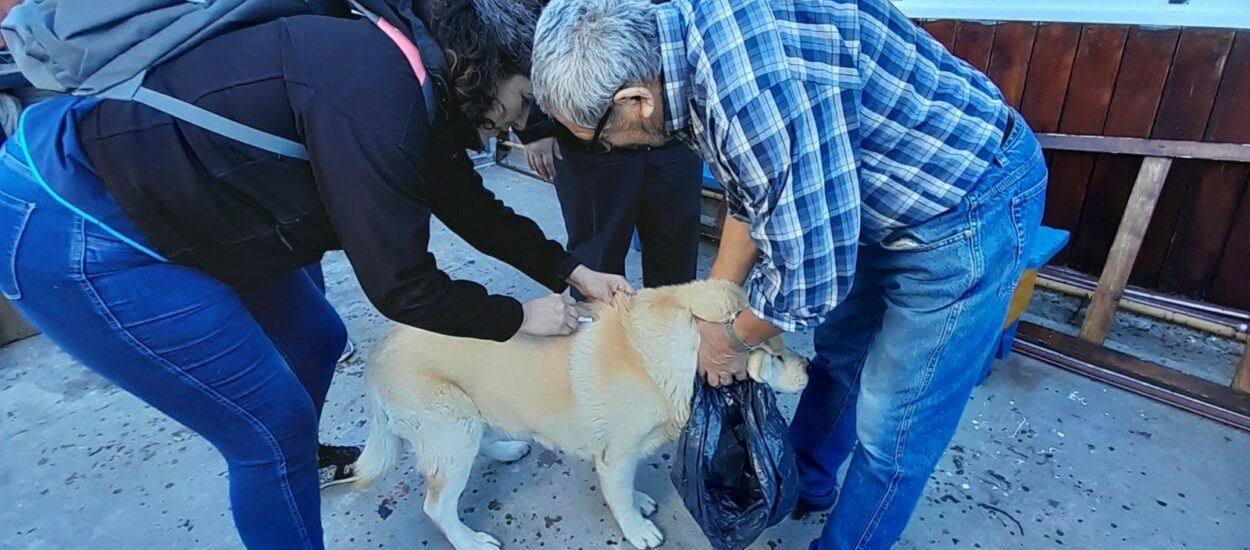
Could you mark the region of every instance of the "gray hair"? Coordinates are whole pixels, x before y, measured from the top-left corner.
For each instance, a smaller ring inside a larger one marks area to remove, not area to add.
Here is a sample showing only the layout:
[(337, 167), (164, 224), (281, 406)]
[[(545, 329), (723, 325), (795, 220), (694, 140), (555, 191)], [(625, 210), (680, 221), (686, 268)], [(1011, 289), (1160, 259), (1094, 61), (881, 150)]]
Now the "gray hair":
[(582, 127), (593, 128), (607, 109), (615, 92), (623, 85), (653, 81), (659, 78), (661, 70), (658, 33), (653, 6), (650, 0), (555, 0), (544, 9), (538, 22), (533, 50), (532, 82), (535, 98), (548, 114), (555, 115)]

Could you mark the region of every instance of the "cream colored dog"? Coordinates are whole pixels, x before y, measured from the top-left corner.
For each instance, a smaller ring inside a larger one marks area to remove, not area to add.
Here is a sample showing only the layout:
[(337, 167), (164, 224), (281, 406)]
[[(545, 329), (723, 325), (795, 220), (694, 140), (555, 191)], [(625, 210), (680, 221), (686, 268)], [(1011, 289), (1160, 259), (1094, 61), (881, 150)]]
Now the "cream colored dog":
[[(360, 488), (387, 470), (400, 456), (405, 439), (413, 445), (418, 468), (427, 483), (424, 510), (457, 550), (495, 550), (502, 545), (491, 535), (470, 530), (459, 518), (458, 503), (479, 449), (494, 460), (516, 461), (529, 451), (527, 442), (483, 438), (487, 427), (514, 437), (530, 438), (544, 446), (594, 460), (607, 502), (626, 539), (639, 550), (661, 545), (664, 535), (647, 517), (657, 509), (653, 498), (634, 489), (636, 463), (663, 445), (676, 440), (690, 416), (699, 342), (695, 319), (724, 323), (745, 306), (743, 290), (732, 283), (711, 280), (647, 290), (594, 310), (595, 320), (570, 337), (542, 338), (520, 335), (505, 343), (450, 337), (406, 327), (396, 327), (380, 342), (365, 371), (371, 422), (367, 443), (351, 480)], [(749, 357), (749, 376), (779, 391), (798, 392), (807, 384), (806, 360), (787, 350), (778, 338)]]

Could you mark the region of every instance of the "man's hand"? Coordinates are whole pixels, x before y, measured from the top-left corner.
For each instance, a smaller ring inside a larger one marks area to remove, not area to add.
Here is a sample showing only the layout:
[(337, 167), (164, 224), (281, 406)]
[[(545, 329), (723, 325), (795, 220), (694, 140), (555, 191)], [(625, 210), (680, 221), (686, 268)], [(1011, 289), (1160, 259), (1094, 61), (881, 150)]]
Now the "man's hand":
[(565, 295), (551, 294), (544, 297), (531, 300), (523, 304), (523, 321), (520, 328), (520, 332), (536, 336), (555, 336), (572, 334), (579, 326), (577, 312), (572, 298)]
[(731, 339), (722, 323), (700, 321), (696, 323), (700, 336), (700, 345), (698, 355), (698, 373), (712, 387), (725, 386), (747, 378), (746, 364), (748, 352), (741, 349), (739, 345)]
[(549, 182), (553, 181), (556, 174), (554, 158), (563, 159), (559, 146), (555, 137), (548, 137), (526, 144), (525, 149), (525, 156), (529, 167), (533, 170), (544, 180)]
[(591, 300), (609, 304), (613, 303), (616, 295), (621, 294), (633, 295), (635, 291), (625, 278), (619, 275), (598, 272), (591, 270), (580, 264), (572, 273), (568, 280), (582, 295)]

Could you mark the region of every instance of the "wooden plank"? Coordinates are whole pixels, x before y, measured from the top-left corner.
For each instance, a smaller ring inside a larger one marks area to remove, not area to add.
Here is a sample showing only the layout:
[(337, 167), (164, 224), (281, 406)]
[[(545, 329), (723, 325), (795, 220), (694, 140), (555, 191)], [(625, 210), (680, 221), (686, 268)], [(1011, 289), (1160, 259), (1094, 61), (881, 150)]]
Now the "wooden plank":
[[(1088, 180), (1095, 156), (1088, 153), (1079, 153), (1060, 151), (1052, 151), (1048, 164), (1049, 177), (1043, 221), (1045, 225), (1062, 229), (1075, 233), (1079, 225), (1085, 190), (1085, 184)], [(1054, 263), (1066, 264), (1072, 247), (1067, 247), (1053, 258)]]
[(1139, 249), (1164, 182), (1173, 161), (1169, 158), (1149, 157), (1144, 160), (1105, 266), (1081, 327), (1080, 336), (1082, 340), (1101, 345), (1105, 340), (1113, 320), (1116, 306), (1122, 296)]
[(1178, 29), (1152, 30), (1134, 26), (1130, 31), (1124, 49), (1121, 66), (1124, 70), (1120, 72), (1105, 124), (1104, 135), (1111, 136), (1149, 138), (1157, 114), (1165, 83), (1170, 70), (1180, 33)]
[[(1250, 173), (1250, 164), (1203, 163), (1196, 167), (1187, 198), (1180, 215), (1169, 252), (1159, 276), (1159, 289), (1202, 298), (1215, 277), (1222, 252), (1230, 238), (1229, 232)], [(1238, 125), (1250, 124), (1250, 115), (1243, 114), (1250, 109), (1250, 32), (1234, 38), (1214, 101), (1204, 140), (1238, 143), (1250, 143), (1250, 129)]]
[(1072, 235), (1067, 264), (1086, 273), (1099, 273), (1104, 266), (1113, 242), (1120, 219), (1127, 205), (1136, 174), (1140, 171), (1142, 158), (1135, 156), (1102, 154), (1096, 159), (1080, 215), (1078, 230)]
[(957, 31), (954, 46), (950, 51), (982, 72), (987, 72), (989, 67), (994, 43), (995, 25), (975, 22), (960, 22)]
[(1086, 25), (1083, 29), (1072, 67), (1069, 87), (1064, 104), (1059, 131), (1067, 134), (1090, 135), (1101, 135), (1115, 85), (1128, 32), (1127, 27), (1098, 25)]
[(1058, 151), (1077, 151), (1186, 159), (1198, 159), (1245, 163), (1250, 161), (1250, 144), (1210, 143), (1195, 141), (1181, 141), (1119, 137), (1042, 133), (1037, 136), (1043, 148)]
[(1167, 81), (1152, 136), (1157, 139), (1186, 140), (1199, 140), (1203, 138), (1234, 36), (1234, 32), (1229, 30), (1185, 29), (1181, 34), (1169, 77)]
[(1240, 208), (1234, 219), (1233, 225), (1214, 279), (1206, 297), (1212, 302), (1244, 310), (1250, 310), (1250, 284), (1246, 284), (1250, 276), (1250, 191), (1243, 194)]
[(1213, 280), (1233, 223), (1233, 218), (1245, 192), (1248, 169), (1243, 165), (1224, 163), (1203, 163), (1196, 167), (1188, 198), (1179, 218), (1173, 238), (1173, 243), (1160, 274), (1157, 287), (1161, 290), (1200, 298)]
[[(1245, 143), (1250, 142), (1250, 31), (1241, 31), (1236, 36), (1206, 136), (1211, 141)], [(1250, 190), (1243, 192), (1238, 212), (1234, 216), (1231, 228), (1210, 286), (1206, 293), (1206, 298), (1217, 303), (1250, 310), (1250, 284), (1245, 283), (1250, 277)], [(1240, 170), (1250, 170), (1247, 166), (1241, 165)]]
[[(1058, 130), (1082, 26), (1078, 24), (1043, 24), (1038, 27), (1021, 102), (1020, 111), (1036, 132), (1054, 132)], [(1079, 219), (1079, 205), (1072, 204), (1074, 192), (1072, 186), (1055, 186), (1053, 182), (1080, 179), (1080, 166), (1067, 162), (1062, 162), (1062, 154), (1056, 163), (1056, 152), (1047, 152), (1046, 160), (1049, 168), (1051, 185), (1048, 190), (1044, 218), (1045, 224), (1071, 231), (1076, 229)], [(1067, 253), (1066, 248), (1054, 260), (1063, 262)]]
[[(1070, 81), (1058, 130), (1066, 134), (1101, 135), (1119, 70), (1121, 57), (1128, 30), (1124, 27), (1099, 25), (1086, 25), (1082, 30), (1071, 73)], [(1081, 235), (1079, 220), (1085, 210), (1084, 203), (1096, 159), (1095, 155), (1077, 152), (1058, 152), (1053, 155), (1048, 193), (1052, 205), (1059, 210), (1052, 217), (1059, 221), (1078, 239)], [(1074, 247), (1069, 247), (1056, 257), (1055, 262), (1070, 263)], [(1079, 267), (1089, 267), (1077, 262)]]
[(993, 45), (993, 51), (990, 61), (988, 75), (1000, 89), (1009, 104), (1014, 108), (1019, 108), (1032, 55), (1037, 28), (1035, 23), (1000, 23), (996, 28)]
[(1207, 129), (1206, 140), (1210, 141), (1245, 144), (1250, 143), (1250, 31), (1239, 31), (1230, 51), (1217, 97)]
[(1153, 363), (1030, 323), (1021, 323), (1014, 349), (1022, 354), (1094, 379), (1245, 430), (1250, 430), (1250, 394), (1241, 393), (1221, 384), (1217, 384)]
[(921, 26), (932, 36), (948, 50), (953, 50), (955, 42), (958, 23), (953, 20), (932, 20), (923, 22)]
[(1248, 344), (1246, 349), (1236, 371), (1231, 387), (1235, 390), (1244, 393), (1250, 393), (1250, 344)]
[[(1204, 138), (1226, 61), (1234, 36), (1234, 31), (1202, 29), (1186, 29), (1181, 31), (1171, 68), (1151, 135), (1154, 139), (1198, 141)], [(1186, 246), (1176, 240), (1175, 235), (1179, 220), (1190, 195), (1197, 168), (1202, 163), (1197, 161), (1178, 161), (1175, 166), (1156, 207), (1155, 215), (1142, 246), (1142, 252), (1133, 275), (1135, 281), (1148, 286), (1157, 285), (1161, 272), (1167, 264), (1167, 258), (1173, 246)]]
[(1040, 132), (1055, 132), (1058, 128), (1082, 26), (1078, 24), (1044, 24), (1038, 28), (1021, 103), (1021, 112), (1034, 130)]
[(1130, 277), (1130, 282), (1141, 286), (1153, 288), (1157, 286), (1158, 278), (1172, 244), (1172, 238), (1189, 190), (1194, 171), (1199, 162), (1181, 159), (1174, 162), (1154, 212)]
[[(1134, 26), (1128, 33), (1114, 90), (1101, 135), (1121, 137), (1149, 138), (1179, 36), (1179, 29), (1154, 30)], [(1082, 208), (1078, 231), (1073, 236), (1069, 261), (1087, 272), (1096, 273), (1101, 271), (1113, 241), (1120, 217), (1126, 206), (1136, 175), (1140, 169), (1142, 159), (1136, 156), (1102, 154), (1096, 161)]]

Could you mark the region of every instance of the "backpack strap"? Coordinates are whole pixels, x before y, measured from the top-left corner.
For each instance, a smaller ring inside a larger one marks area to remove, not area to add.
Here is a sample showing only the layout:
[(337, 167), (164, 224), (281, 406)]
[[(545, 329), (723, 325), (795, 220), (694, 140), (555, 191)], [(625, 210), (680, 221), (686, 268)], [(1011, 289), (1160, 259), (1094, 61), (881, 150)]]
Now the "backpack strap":
[(309, 159), (305, 146), (297, 142), (253, 128), (169, 95), (161, 93), (146, 87), (139, 87), (130, 99), (206, 130), (228, 138), (278, 155), (306, 161)]
[[(142, 86), (147, 71), (143, 71), (130, 79), (98, 95), (99, 97), (137, 102), (208, 131), (277, 155), (307, 161), (309, 157), (306, 147), (300, 143), (251, 127), (164, 93)], [(421, 87), (429, 122), (433, 122), (437, 110), (435, 92), (418, 47), (401, 31), (391, 23), (369, 11), (353, 0), (349, 0), (350, 4), (374, 23), (397, 46), (408, 62)]]
[(355, 0), (347, 0), (353, 9), (372, 22), (392, 41), (405, 57), (420, 85), (426, 108), (428, 122), (432, 124), (435, 118), (437, 111), (436, 97), (432, 79), (430, 79), (419, 48), (410, 37), (393, 24), (377, 14), (371, 11)]
[(147, 74), (146, 70), (109, 89), (94, 95), (99, 98), (136, 102), (213, 133), (278, 155), (308, 161), (308, 155), (305, 146), (297, 142), (256, 129), (177, 98), (143, 86), (142, 83)]

